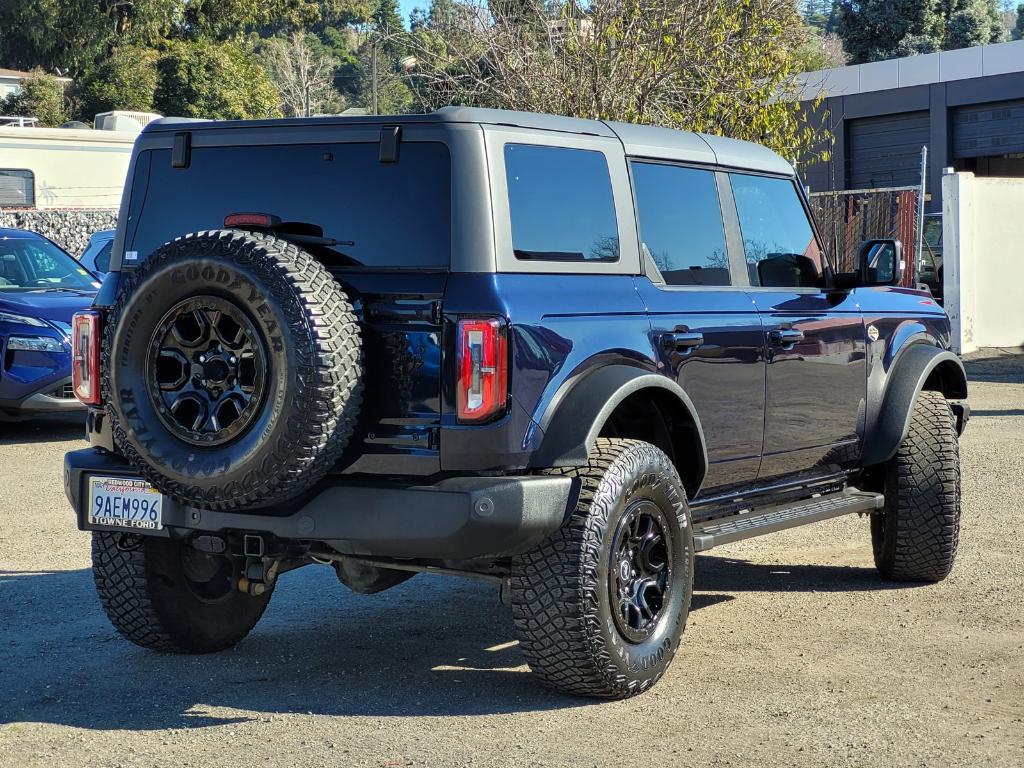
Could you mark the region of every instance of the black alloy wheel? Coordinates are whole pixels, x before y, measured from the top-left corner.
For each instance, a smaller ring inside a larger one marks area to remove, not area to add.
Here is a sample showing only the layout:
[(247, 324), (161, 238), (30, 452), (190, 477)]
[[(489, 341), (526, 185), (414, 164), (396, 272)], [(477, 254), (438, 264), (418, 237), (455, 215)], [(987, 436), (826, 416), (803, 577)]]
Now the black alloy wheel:
[(636, 643), (646, 640), (655, 631), (672, 584), (672, 565), (668, 554), (672, 549), (672, 540), (664, 513), (651, 500), (641, 499), (632, 504), (622, 518), (615, 533), (611, 550), (612, 558), (608, 568), (610, 597), (617, 628), (627, 640)]
[(197, 446), (222, 444), (243, 433), (252, 423), (260, 409), (268, 375), (264, 344), (247, 314), (228, 300), (214, 296), (200, 296), (179, 302), (166, 313), (152, 333), (147, 388), (159, 418), (168, 429), (186, 443)]

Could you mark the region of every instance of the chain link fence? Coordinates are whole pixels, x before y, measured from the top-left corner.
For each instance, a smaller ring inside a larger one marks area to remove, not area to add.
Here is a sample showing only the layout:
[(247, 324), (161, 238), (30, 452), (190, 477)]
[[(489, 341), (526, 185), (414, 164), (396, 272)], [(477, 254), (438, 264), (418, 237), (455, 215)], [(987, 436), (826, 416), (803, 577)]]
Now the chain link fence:
[(918, 236), (921, 187), (916, 186), (810, 193), (809, 198), (820, 232), (825, 241), (827, 251), (834, 261), (838, 271), (854, 272), (858, 248), (866, 240), (881, 238), (893, 238), (901, 240), (904, 246), (905, 269), (902, 284), (908, 287), (916, 287), (918, 283), (918, 260), (915, 256)]

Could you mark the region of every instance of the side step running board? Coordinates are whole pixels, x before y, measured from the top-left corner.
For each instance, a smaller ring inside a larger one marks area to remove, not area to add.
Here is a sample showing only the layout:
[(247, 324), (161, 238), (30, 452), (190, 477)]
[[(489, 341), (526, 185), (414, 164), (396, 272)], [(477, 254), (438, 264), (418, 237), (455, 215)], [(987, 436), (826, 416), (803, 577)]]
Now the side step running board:
[(783, 530), (805, 524), (856, 512), (873, 512), (884, 507), (884, 495), (854, 490), (846, 490), (787, 505), (761, 508), (728, 517), (695, 524), (693, 534), (695, 550), (701, 552), (716, 546)]

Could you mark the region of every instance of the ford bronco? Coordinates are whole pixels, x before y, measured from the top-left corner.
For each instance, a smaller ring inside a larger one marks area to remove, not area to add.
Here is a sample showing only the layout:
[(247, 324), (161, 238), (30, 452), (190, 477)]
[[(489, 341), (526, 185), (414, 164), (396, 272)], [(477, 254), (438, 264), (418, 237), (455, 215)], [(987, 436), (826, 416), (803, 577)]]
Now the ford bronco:
[(74, 317), (74, 387), (88, 407), (88, 448), (66, 454), (65, 487), (81, 529), (91, 531), (94, 575), (101, 603), (117, 631), (136, 644), (163, 651), (200, 654), (234, 646), (256, 625), (284, 572), (315, 563), (328, 565), (353, 591), (375, 593), (425, 571), (492, 579), (509, 605), (525, 660), (545, 683), (572, 694), (619, 698), (645, 691), (665, 673), (679, 645), (690, 605), (695, 552), (847, 513), (865, 517), (878, 571), (887, 580), (938, 582), (948, 574), (956, 556), (960, 511), (958, 437), (969, 416), (965, 370), (949, 347), (950, 322), (927, 292), (905, 286), (903, 247), (891, 239), (864, 242), (855, 273), (837, 273), (824, 250), (792, 166), (755, 144), (658, 128), (482, 109), (448, 108), (427, 115), (232, 122), (157, 119), (136, 143), (107, 275), (92, 309)]

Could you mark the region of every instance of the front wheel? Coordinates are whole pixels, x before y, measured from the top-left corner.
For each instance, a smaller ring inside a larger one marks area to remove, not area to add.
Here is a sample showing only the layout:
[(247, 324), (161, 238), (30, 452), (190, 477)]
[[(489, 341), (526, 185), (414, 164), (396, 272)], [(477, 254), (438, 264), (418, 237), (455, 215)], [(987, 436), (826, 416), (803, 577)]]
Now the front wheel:
[(686, 496), (674, 466), (662, 450), (642, 441), (600, 438), (585, 467), (551, 471), (578, 478), (581, 484), (579, 501), (568, 523), (538, 548), (513, 560), (511, 584), (513, 618), (524, 654), (533, 672), (552, 688), (571, 694), (621, 699), (646, 691), (665, 673), (677, 649), (687, 618), (692, 592), (694, 550)]
[(98, 595), (108, 618), (120, 634), (137, 645), (161, 651), (196, 654), (220, 651), (233, 646), (245, 637), (261, 617), (269, 601), (272, 589), (257, 597), (238, 591), (234, 560), (222, 555), (209, 555), (198, 551), (186, 543), (169, 539), (105, 532), (94, 532), (92, 542), (93, 573)]
[(885, 464), (885, 506), (882, 513), (872, 516), (871, 532), (876, 566), (883, 576), (900, 581), (939, 582), (951, 571), (957, 553), (960, 525), (960, 467), (957, 434), (952, 413), (942, 393), (924, 391), (919, 393), (912, 415), (909, 432), (893, 457)]

